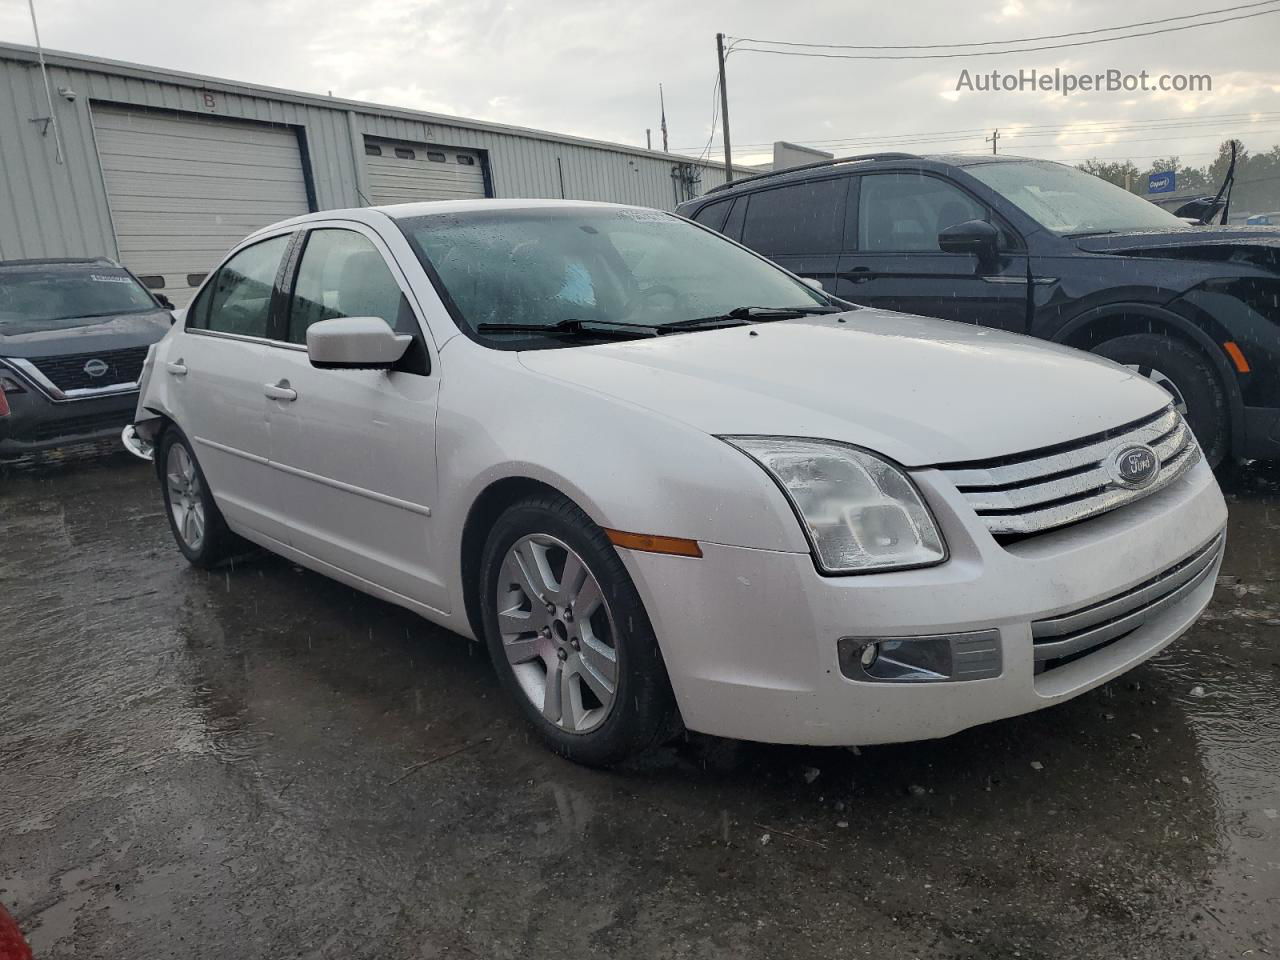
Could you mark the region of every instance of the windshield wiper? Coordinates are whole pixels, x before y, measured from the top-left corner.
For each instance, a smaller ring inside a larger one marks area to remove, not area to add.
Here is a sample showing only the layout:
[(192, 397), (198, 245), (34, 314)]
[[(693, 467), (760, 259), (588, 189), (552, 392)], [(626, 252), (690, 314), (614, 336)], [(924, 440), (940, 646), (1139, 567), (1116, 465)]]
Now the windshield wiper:
[(740, 325), (748, 323), (792, 319), (808, 315), (837, 313), (844, 312), (841, 308), (831, 305), (813, 305), (811, 306), (779, 307), (743, 306), (734, 308), (722, 314), (665, 323), (659, 326), (660, 330), (690, 329), (704, 326), (721, 325)]
[(565, 337), (614, 338), (623, 339), (657, 336), (657, 326), (650, 324), (638, 324), (603, 320), (599, 321), (570, 318), (551, 324), (514, 323), (493, 322), (479, 324), (476, 329), (480, 333), (530, 333)]

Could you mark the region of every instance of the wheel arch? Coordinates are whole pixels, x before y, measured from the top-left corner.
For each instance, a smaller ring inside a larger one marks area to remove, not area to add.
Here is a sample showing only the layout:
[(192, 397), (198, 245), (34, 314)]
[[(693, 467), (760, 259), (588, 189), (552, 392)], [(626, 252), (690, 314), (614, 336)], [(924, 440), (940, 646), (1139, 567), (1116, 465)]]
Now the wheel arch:
[(464, 610), (468, 624), (477, 640), (482, 640), (484, 636), (481, 608), (481, 587), (479, 577), (482, 554), (489, 534), (502, 512), (515, 503), (534, 495), (549, 494), (566, 497), (581, 507), (573, 497), (549, 483), (523, 475), (511, 475), (495, 480), (483, 489), (471, 504), (462, 528), (459, 562)]
[(1230, 450), (1233, 456), (1239, 456), (1245, 439), (1243, 401), (1239, 383), (1224, 351), (1208, 332), (1182, 315), (1159, 306), (1137, 303), (1116, 303), (1092, 309), (1072, 319), (1052, 336), (1053, 341), (1088, 351), (1102, 343), (1125, 335), (1148, 333), (1159, 334), (1178, 339), (1197, 350), (1208, 358), (1227, 396), (1230, 430)]

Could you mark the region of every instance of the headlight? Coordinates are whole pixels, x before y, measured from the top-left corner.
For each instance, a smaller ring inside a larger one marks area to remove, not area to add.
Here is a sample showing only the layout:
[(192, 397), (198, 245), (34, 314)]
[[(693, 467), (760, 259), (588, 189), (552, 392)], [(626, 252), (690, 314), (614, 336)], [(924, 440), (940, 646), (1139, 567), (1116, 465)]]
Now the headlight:
[(907, 476), (898, 468), (870, 453), (837, 443), (801, 439), (737, 436), (722, 438), (757, 461), (784, 490), (808, 535), (820, 568), (827, 573), (856, 573), (940, 564), (946, 557), (946, 548), (930, 512)]

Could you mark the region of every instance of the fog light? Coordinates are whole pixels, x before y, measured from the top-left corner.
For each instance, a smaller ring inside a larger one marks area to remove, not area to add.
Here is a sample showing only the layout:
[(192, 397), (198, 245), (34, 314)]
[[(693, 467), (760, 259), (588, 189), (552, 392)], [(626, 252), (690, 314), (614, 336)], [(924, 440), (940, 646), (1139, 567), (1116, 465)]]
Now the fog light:
[(1002, 670), (1001, 646), (998, 631), (989, 630), (977, 632), (924, 636), (868, 639), (864, 638), (843, 638), (838, 641), (837, 650), (841, 672), (847, 679), (870, 682), (927, 682), (977, 680), (999, 676)]

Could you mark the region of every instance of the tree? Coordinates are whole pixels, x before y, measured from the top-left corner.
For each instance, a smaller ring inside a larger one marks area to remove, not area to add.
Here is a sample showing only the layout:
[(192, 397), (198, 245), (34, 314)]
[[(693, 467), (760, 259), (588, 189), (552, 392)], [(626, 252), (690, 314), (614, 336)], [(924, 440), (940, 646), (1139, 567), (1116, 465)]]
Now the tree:
[(1091, 159), (1079, 165), (1080, 169), (1123, 188), (1138, 192), (1139, 180), (1141, 180), (1141, 192), (1145, 192), (1145, 178), (1136, 166), (1130, 161), (1104, 161), (1096, 159)]

